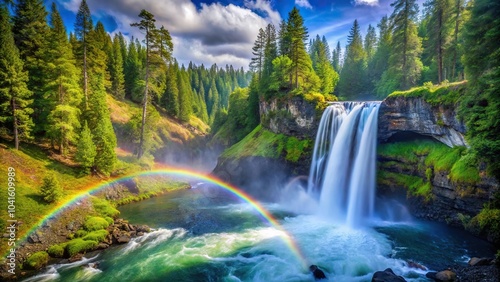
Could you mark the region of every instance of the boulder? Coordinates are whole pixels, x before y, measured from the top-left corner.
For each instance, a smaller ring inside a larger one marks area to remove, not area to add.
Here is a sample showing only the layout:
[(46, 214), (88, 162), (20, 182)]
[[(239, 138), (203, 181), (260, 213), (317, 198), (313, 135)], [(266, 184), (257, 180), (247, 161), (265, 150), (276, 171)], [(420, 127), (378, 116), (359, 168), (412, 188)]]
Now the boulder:
[(468, 263), (471, 266), (481, 266), (490, 265), (492, 263), (493, 259), (489, 258), (480, 258), (474, 257), (470, 259)]
[(458, 281), (456, 273), (450, 270), (442, 270), (444, 271), (434, 272), (428, 272), (426, 275), (426, 277), (435, 280), (433, 281), (444, 282), (449, 282)]
[(388, 268), (383, 271), (378, 271), (373, 274), (371, 282), (406, 282), (406, 281), (403, 277), (399, 276), (396, 275), (391, 268)]
[(79, 253), (78, 253), (74, 255), (68, 259), (69, 264), (70, 263), (82, 260), (83, 258), (83, 254)]
[(106, 243), (102, 242), (98, 244), (96, 248), (98, 250), (106, 249), (110, 246)]
[(117, 238), (117, 243), (121, 243), (120, 244), (124, 243), (128, 243), (130, 240), (131, 239), (129, 234), (123, 233)]

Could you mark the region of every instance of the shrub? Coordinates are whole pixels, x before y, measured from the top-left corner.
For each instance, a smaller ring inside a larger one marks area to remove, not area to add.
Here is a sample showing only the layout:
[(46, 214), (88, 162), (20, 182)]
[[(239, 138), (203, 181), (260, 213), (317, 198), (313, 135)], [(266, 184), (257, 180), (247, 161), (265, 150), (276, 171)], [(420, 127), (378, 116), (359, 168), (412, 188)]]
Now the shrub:
[(62, 189), (55, 175), (51, 173), (51, 174), (47, 175), (43, 180), (43, 183), (40, 189), (40, 192), (43, 198), (46, 202), (51, 203), (57, 201), (62, 195)]
[(98, 230), (89, 233), (81, 239), (88, 241), (94, 241), (98, 243), (104, 241), (107, 235), (108, 235), (108, 231), (106, 230)]
[(25, 265), (27, 268), (31, 269), (38, 270), (48, 263), (49, 257), (48, 253), (44, 251), (40, 251), (33, 254), (26, 260)]
[(94, 217), (90, 217), (85, 221), (84, 225), (84, 229), (88, 231), (94, 231), (104, 229), (108, 227), (110, 225), (104, 218), (95, 216)]
[(109, 217), (114, 218), (119, 215), (120, 212), (115, 208), (114, 209), (113, 205), (106, 200), (93, 197), (92, 199), (92, 203), (95, 210), (101, 215), (105, 217)]
[(88, 240), (84, 240), (80, 238), (76, 238), (78, 239), (74, 239), (67, 243), (66, 248), (66, 250), (70, 257), (73, 256), (78, 253), (84, 253), (93, 249), (99, 244), (95, 241)]
[(64, 255), (64, 248), (60, 245), (54, 245), (48, 248), (48, 254), (52, 257), (58, 258), (62, 258)]

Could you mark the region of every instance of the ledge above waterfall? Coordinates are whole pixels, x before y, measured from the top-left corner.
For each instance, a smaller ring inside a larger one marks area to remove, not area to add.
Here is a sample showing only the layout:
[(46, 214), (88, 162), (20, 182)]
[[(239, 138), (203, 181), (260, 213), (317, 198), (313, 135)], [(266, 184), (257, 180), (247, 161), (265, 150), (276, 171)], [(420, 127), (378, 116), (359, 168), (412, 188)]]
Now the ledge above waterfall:
[(464, 136), (465, 134), (465, 125), (458, 119), (456, 107), (447, 105), (432, 105), (426, 101), (421, 97), (410, 97), (399, 95), (401, 96), (390, 96), (383, 101), (379, 111), (379, 124), (378, 137), (379, 141), (383, 142), (387, 141), (390, 137), (399, 132), (412, 132), (432, 137), (441, 142), (451, 147), (456, 146), (467, 146)]

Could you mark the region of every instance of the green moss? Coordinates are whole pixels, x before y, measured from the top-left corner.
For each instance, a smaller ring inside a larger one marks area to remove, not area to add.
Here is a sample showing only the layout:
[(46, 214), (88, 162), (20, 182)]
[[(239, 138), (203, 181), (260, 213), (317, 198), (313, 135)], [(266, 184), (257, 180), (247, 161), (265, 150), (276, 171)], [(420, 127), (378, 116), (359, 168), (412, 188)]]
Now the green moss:
[(32, 269), (38, 270), (44, 266), (48, 263), (49, 257), (48, 253), (44, 251), (40, 251), (33, 254), (26, 260), (24, 264), (27, 268)]
[(287, 154), (286, 155), (286, 160), (293, 162), (297, 162), (300, 158), (306, 149), (309, 149), (309, 147), (312, 142), (312, 141), (307, 139), (303, 140), (300, 140), (295, 137), (291, 137), (287, 138), (285, 149)]
[(98, 243), (96, 241), (88, 240), (83, 240), (82, 238), (78, 238), (72, 240), (68, 242), (66, 246), (66, 250), (67, 254), (71, 257), (78, 253), (84, 253), (88, 251), (92, 250), (96, 247)]
[(88, 231), (94, 231), (103, 229), (107, 228), (110, 224), (103, 218), (94, 216), (95, 217), (90, 217), (85, 221), (84, 225), (84, 229)]
[(108, 231), (106, 230), (97, 230), (89, 233), (81, 239), (88, 241), (88, 240), (93, 241), (100, 242), (104, 241), (107, 235), (108, 235)]
[(440, 85), (434, 85), (426, 83), (422, 86), (413, 88), (406, 91), (396, 91), (390, 94), (388, 97), (396, 97), (400, 96), (409, 97), (415, 97), (424, 98), (425, 101), (432, 105), (437, 106), (454, 106), (465, 93), (466, 89), (466, 82), (462, 81), (463, 82), (449, 83), (444, 83)]
[(420, 196), (430, 199), (431, 197), (432, 186), (430, 182), (425, 182), (422, 178), (415, 176), (398, 173), (385, 171), (378, 171), (377, 178), (377, 183), (385, 185), (395, 185), (405, 187), (411, 195)]
[(105, 217), (105, 219), (110, 225), (114, 223), (114, 219), (110, 217)]
[[(409, 168), (404, 165), (417, 166), (418, 170), (425, 174), (428, 181), (430, 181), (433, 173), (441, 172), (445, 172), (449, 173), (450, 178), (454, 183), (475, 184), (480, 181), (479, 171), (476, 164), (473, 160), (472, 155), (467, 151), (465, 147), (459, 146), (451, 148), (439, 142), (430, 140), (416, 140), (412, 141), (400, 142), (383, 144), (378, 147), (378, 155), (392, 160), (396, 160), (405, 164), (397, 164), (397, 162), (391, 161), (386, 164), (382, 163), (382, 168), (396, 164), (395, 167), (400, 168)], [(427, 171), (432, 168), (434, 170)]]
[(64, 255), (64, 247), (63, 247), (60, 245), (53, 245), (48, 248), (48, 254), (52, 257), (58, 258), (62, 258)]
[(85, 230), (81, 229), (76, 232), (75, 233), (73, 237), (74, 238), (80, 238), (86, 236), (88, 232)]
[(110, 217), (114, 218), (119, 215), (120, 212), (109, 202), (107, 200), (98, 198), (96, 197), (92, 197), (92, 203), (94, 208), (99, 214), (100, 215), (104, 217)]
[(281, 143), (281, 148), (278, 146), (280, 142), (284, 137), (283, 135), (279, 135), (275, 134), (270, 131), (263, 128), (260, 124), (250, 133), (243, 139), (225, 151), (221, 156), (227, 158), (229, 157), (238, 159), (239, 158), (249, 156), (257, 156), (273, 158), (277, 158), (280, 156), (283, 146)]
[(276, 134), (266, 129), (259, 125), (249, 134), (242, 140), (223, 152), (222, 157), (227, 158), (233, 158), (237, 159), (242, 157), (255, 156), (274, 158), (279, 158), (283, 153), (286, 160), (292, 162), (297, 162), (305, 154), (310, 153), (312, 141), (308, 139), (301, 140), (293, 136), (291, 137), (281, 134)]
[(473, 185), (477, 183), (481, 180), (477, 166), (473, 159), (470, 155), (465, 155), (460, 158), (453, 166), (451, 169), (449, 177), (454, 182), (464, 183)]

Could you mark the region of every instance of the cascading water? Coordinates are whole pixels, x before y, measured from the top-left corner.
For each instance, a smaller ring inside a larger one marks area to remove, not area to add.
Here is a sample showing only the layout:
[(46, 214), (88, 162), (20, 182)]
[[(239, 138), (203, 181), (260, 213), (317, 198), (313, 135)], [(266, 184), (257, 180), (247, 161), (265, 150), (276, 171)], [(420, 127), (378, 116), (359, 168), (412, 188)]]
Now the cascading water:
[(374, 208), (375, 188), (375, 175), (376, 143), (379, 102), (340, 102), (333, 104), (326, 109), (321, 120), (316, 139), (308, 186), (308, 192), (314, 197), (319, 198), (320, 214), (351, 227), (361, 226), (365, 220), (372, 216)]

